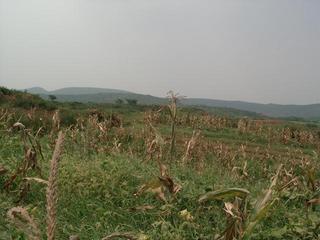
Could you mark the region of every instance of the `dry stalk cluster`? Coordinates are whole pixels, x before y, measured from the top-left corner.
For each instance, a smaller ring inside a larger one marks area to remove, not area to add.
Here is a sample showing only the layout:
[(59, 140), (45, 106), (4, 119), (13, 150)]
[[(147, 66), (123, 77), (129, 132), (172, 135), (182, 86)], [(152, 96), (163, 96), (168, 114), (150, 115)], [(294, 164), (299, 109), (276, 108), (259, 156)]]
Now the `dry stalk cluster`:
[(96, 111), (93, 111), (89, 114), (87, 119), (81, 118), (82, 117), (77, 118), (76, 123), (67, 129), (68, 135), (75, 146), (79, 147), (81, 152), (86, 154), (90, 152), (106, 152), (108, 153), (113, 151), (118, 152), (120, 151), (121, 143), (125, 134), (122, 125), (122, 120), (114, 114), (109, 115), (111, 116), (104, 117), (101, 113)]
[[(47, 186), (46, 196), (47, 204), (46, 206), (47, 210), (47, 240), (54, 240), (55, 238), (56, 220), (57, 216), (56, 216), (58, 196), (58, 187), (57, 183), (58, 177), (59, 162), (62, 152), (62, 146), (64, 139), (64, 135), (61, 131), (58, 136), (58, 137), (52, 158), (50, 164), (50, 170), (49, 177), (48, 181), (36, 178), (29, 178), (32, 180), (43, 183)], [(38, 226), (32, 217), (31, 217), (26, 208), (20, 207), (15, 207), (10, 209), (7, 213), (9, 219), (18, 229), (22, 231), (27, 235), (28, 239), (37, 240), (41, 240), (41, 232)]]
[(201, 132), (198, 130), (199, 131), (194, 130), (190, 139), (190, 140), (186, 142), (186, 150), (182, 159), (182, 163), (185, 164), (189, 162), (192, 158), (197, 156), (197, 153), (194, 151), (197, 146), (199, 137), (200, 137)]
[(30, 130), (26, 129), (26, 127), (22, 123), (18, 122), (13, 125), (13, 129), (18, 129), (21, 134), (22, 145), (24, 150), (24, 157), (22, 161), (18, 164), (17, 168), (11, 175), (5, 183), (4, 188), (8, 191), (12, 185), (17, 180), (20, 187), (19, 199), (18, 202), (25, 198), (30, 188), (30, 178), (28, 178), (29, 171), (36, 172), (39, 177), (42, 178), (41, 167), (38, 159), (40, 155), (43, 161), (44, 158), (42, 153), (42, 149), (40, 143), (38, 139), (38, 135), (41, 130), (41, 127), (34, 136)]

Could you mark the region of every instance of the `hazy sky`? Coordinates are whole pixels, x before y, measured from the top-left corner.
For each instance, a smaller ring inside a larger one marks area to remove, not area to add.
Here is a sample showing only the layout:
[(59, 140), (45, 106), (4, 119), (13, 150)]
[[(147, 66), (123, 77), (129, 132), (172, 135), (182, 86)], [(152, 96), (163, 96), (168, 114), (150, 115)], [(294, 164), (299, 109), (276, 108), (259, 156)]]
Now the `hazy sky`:
[(0, 0), (0, 85), (19, 89), (36, 86), (41, 86), (49, 90), (63, 87), (84, 86), (115, 88), (162, 96), (171, 89), (189, 97), (205, 97), (230, 100), (243, 100), (270, 103), (311, 103), (320, 102), (320, 0), (314, 0)]

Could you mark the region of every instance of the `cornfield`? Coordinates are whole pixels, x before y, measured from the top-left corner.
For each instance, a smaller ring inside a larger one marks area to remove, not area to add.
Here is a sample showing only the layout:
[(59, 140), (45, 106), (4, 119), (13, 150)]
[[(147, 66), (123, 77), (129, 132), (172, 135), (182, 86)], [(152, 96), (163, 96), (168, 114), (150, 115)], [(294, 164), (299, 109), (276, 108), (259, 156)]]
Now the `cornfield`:
[(320, 128), (314, 128), (283, 121), (216, 116), (208, 113), (187, 111), (178, 105), (179, 96), (171, 92), (168, 106), (138, 110), (134, 114), (111, 112), (97, 109), (83, 110), (68, 120), (63, 110), (46, 111), (34, 108), (27, 110), (0, 108), (1, 153), (0, 170), (1, 202), (0, 239), (9, 239), (184, 239), (319, 239), (320, 233), (319, 151), (320, 147)]

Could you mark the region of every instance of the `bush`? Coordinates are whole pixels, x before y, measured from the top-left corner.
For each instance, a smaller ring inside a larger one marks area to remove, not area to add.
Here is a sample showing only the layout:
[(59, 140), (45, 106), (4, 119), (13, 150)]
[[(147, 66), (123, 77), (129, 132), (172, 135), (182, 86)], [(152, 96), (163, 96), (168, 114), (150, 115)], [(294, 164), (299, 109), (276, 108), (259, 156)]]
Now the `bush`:
[(4, 87), (0, 87), (0, 96), (3, 95), (9, 95), (9, 96), (14, 94), (15, 91), (13, 90), (8, 89)]
[(77, 119), (78, 115), (74, 111), (66, 110), (61, 110), (60, 112), (60, 116), (61, 124), (65, 126), (68, 126), (73, 125), (77, 123)]

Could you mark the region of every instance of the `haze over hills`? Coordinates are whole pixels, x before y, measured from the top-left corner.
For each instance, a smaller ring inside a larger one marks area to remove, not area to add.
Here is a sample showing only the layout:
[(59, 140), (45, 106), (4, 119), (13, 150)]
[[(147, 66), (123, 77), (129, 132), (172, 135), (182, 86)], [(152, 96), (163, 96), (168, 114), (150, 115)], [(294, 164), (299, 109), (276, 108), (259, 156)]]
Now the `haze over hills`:
[(48, 94), (57, 95), (69, 95), (88, 94), (107, 93), (128, 93), (130, 92), (122, 90), (105, 88), (85, 87), (69, 87), (58, 89), (51, 91), (47, 91), (46, 89), (39, 87), (34, 87), (32, 88), (26, 89), (29, 93), (38, 94), (43, 94), (50, 95)]
[(210, 99), (190, 98), (191, 99), (186, 99), (182, 102), (187, 105), (195, 105), (213, 107), (219, 107), (232, 108), (247, 111), (259, 113), (270, 117), (283, 118), (299, 118), (311, 120), (320, 120), (320, 104), (298, 105), (290, 105), (272, 104), (268, 104), (254, 103), (242, 101), (230, 101)]
[[(290, 117), (301, 118), (311, 120), (320, 120), (320, 104), (300, 105), (291, 105), (269, 104), (254, 103), (241, 101), (233, 101), (198, 98), (188, 98), (181, 100), (181, 105), (192, 106), (209, 107), (230, 108), (248, 112), (252, 112), (271, 117), (277, 117), (286, 118)], [(168, 99), (143, 94), (139, 94), (127, 91), (114, 89), (98, 88), (73, 87), (58, 89), (51, 92), (39, 87), (25, 89), (30, 93), (37, 94), (46, 99), (51, 94), (56, 96), (58, 101), (73, 101), (87, 103), (85, 102), (104, 103), (113, 103), (118, 99), (133, 99), (137, 100), (139, 104), (143, 104), (147, 105), (154, 104), (163, 104), (167, 103)]]

